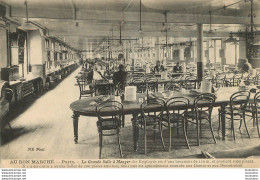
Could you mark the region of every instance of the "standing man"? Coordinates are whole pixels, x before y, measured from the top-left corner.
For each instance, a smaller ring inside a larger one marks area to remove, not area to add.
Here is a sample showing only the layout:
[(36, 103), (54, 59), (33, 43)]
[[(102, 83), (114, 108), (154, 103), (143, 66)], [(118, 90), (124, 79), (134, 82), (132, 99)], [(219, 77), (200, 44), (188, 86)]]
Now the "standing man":
[(128, 74), (129, 73), (125, 72), (125, 68), (123, 64), (120, 64), (118, 68), (119, 70), (113, 74), (113, 82), (115, 86), (120, 85), (119, 89), (120, 88), (121, 90), (125, 90), (124, 89), (127, 84), (127, 78)]
[(178, 73), (182, 72), (182, 68), (179, 63), (178, 61), (175, 67), (174, 65), (173, 71), (174, 73)]

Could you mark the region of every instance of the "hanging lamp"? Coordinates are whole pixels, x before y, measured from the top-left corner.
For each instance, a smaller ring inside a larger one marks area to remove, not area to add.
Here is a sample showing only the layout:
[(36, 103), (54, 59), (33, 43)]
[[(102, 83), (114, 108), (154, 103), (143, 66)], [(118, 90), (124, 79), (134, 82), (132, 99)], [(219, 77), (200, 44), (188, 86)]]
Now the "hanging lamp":
[(232, 30), (228, 39), (223, 42), (228, 43), (236, 43), (239, 41), (237, 39), (233, 37)]
[(140, 17), (139, 15), (140, 18), (139, 23), (140, 21), (140, 26), (138, 31), (138, 35), (140, 38), (144, 37), (144, 33), (142, 29), (142, 25), (141, 16), (142, 18), (141, 13), (142, 15), (141, 5), (141, 3), (142, 5), (141, 0), (140, 1)]
[(212, 26), (212, 11), (211, 10), (209, 11), (210, 15), (210, 29), (208, 33), (210, 34), (211, 40), (211, 46), (210, 44), (209, 48), (214, 48), (212, 44), (212, 33), (213, 35)]
[(26, 7), (26, 22), (24, 23), (20, 26), (17, 28), (25, 31), (29, 31), (38, 30), (38, 28), (30, 23), (28, 19), (28, 2), (26, 1), (25, 0), (24, 4)]

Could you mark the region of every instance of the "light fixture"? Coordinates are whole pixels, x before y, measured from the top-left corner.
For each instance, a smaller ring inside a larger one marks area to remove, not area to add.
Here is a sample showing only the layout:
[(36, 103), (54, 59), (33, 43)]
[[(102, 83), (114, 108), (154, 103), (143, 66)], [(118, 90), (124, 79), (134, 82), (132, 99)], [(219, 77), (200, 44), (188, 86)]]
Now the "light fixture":
[(25, 0), (24, 4), (26, 7), (26, 22), (24, 23), (20, 26), (17, 28), (20, 29), (26, 31), (38, 30), (38, 28), (30, 23), (28, 20), (28, 2), (26, 1)]
[(253, 4), (253, 0), (249, 0), (250, 2), (250, 24), (248, 28), (247, 29), (247, 33), (246, 33), (249, 44), (255, 44), (257, 41), (256, 36), (257, 38), (257, 30), (255, 25), (254, 22), (255, 15), (253, 9), (254, 5)]
[(237, 39), (233, 37), (232, 30), (228, 39), (223, 42), (228, 43), (236, 43), (239, 41)]
[(142, 23), (141, 19), (142, 15), (141, 17), (142, 12), (141, 7), (141, 0), (140, 1), (140, 17), (139, 15), (140, 18), (139, 23), (140, 21), (140, 26), (138, 31), (138, 35), (140, 38), (144, 37), (144, 33), (142, 29), (142, 25), (141, 25)]
[(211, 46), (210, 44), (209, 48), (214, 48), (212, 44), (212, 33), (213, 35), (212, 26), (212, 12), (210, 9), (209, 13), (210, 15), (210, 29), (208, 33), (210, 34), (211, 40)]

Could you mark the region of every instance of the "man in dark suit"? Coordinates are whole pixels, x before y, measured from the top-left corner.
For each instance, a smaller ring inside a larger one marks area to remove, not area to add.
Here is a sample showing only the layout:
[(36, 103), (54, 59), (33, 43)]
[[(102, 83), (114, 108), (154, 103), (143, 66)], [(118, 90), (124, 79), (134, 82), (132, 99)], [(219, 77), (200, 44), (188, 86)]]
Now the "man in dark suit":
[(173, 71), (174, 73), (178, 73), (182, 72), (182, 68), (179, 63), (178, 61), (175, 67), (174, 65)]
[(128, 74), (129, 73), (125, 72), (125, 68), (123, 64), (120, 64), (118, 68), (120, 70), (116, 72), (113, 75), (113, 81), (114, 85), (118, 86), (116, 85), (120, 84), (120, 86), (121, 90), (125, 90), (124, 89), (127, 84), (127, 78)]
[(160, 61), (158, 61), (157, 60), (156, 65), (154, 68), (154, 73), (158, 73), (164, 71), (165, 70), (163, 65), (160, 65)]

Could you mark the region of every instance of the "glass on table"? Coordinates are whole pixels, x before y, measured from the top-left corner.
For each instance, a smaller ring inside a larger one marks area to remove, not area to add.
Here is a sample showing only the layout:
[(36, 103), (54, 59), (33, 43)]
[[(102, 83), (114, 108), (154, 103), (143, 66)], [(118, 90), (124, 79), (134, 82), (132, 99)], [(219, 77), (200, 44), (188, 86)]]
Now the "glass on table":
[(138, 99), (139, 103), (143, 103), (144, 101), (144, 97), (139, 97), (139, 101)]
[(114, 96), (115, 101), (117, 101), (121, 103), (121, 96)]

